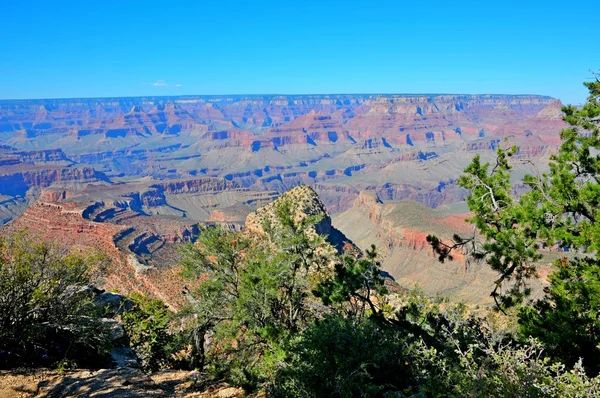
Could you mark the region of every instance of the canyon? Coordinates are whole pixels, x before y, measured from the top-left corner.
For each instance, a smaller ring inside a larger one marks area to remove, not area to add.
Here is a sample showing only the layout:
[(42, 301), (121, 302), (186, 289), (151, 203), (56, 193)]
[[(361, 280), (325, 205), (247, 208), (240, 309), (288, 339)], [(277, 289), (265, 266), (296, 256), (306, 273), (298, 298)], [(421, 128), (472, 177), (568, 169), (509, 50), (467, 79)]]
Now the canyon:
[(308, 95), (304, 96), (221, 96), (32, 100), (0, 100), (0, 195), (22, 196), (31, 188), (45, 187), (58, 182), (87, 183), (91, 178), (108, 183), (126, 182), (147, 176), (158, 180), (189, 179), (197, 176), (220, 177), (253, 191), (283, 191), (301, 183), (314, 186), (329, 210), (335, 212), (348, 209), (361, 190), (376, 190), (383, 200), (414, 199), (434, 207), (461, 199), (465, 195), (455, 188), (454, 180), (475, 153), (491, 153), (505, 139), (519, 148), (519, 157), (540, 158), (551, 152), (559, 143), (558, 133), (563, 126), (559, 100), (540, 96), (465, 95)]
[(455, 183), (475, 153), (490, 161), (499, 145), (516, 145), (518, 154), (514, 157), (515, 191), (519, 191), (518, 177), (542, 167), (560, 143), (559, 132), (563, 127), (560, 100), (536, 95), (264, 95), (15, 100), (0, 100), (0, 222), (3, 232), (27, 228), (72, 248), (98, 248), (113, 259), (111, 270), (104, 275), (106, 287), (123, 290), (153, 292), (175, 309), (182, 305), (180, 292), (183, 282), (178, 275), (178, 244), (195, 240), (202, 226), (216, 225), (239, 231), (247, 224), (256, 229), (251, 215), (294, 186), (310, 185), (318, 195), (326, 221), (320, 228), (323, 233), (345, 235), (362, 249), (376, 242), (384, 259), (384, 269), (403, 286), (423, 288), (427, 293), (453, 296), (472, 303), (489, 289), (483, 281), (494, 280), (489, 270), (476, 266), (466, 269), (459, 260), (450, 266), (437, 263), (424, 239), (429, 232), (446, 238), (471, 227), (464, 222), (466, 192)]
[[(453, 261), (440, 262), (426, 239), (428, 235), (435, 235), (450, 243), (454, 233), (467, 238), (473, 234), (473, 225), (465, 221), (469, 214), (449, 213), (440, 209), (432, 209), (414, 200), (404, 200), (396, 202), (383, 202), (374, 192), (362, 191), (351, 208), (333, 217), (333, 225), (345, 233), (361, 250), (366, 250), (374, 243), (382, 260), (382, 269), (394, 278), (397, 283), (407, 289), (413, 289), (432, 297), (449, 297), (454, 300), (473, 305), (492, 304), (493, 300), (490, 293), (498, 276), (485, 262), (479, 262), (466, 255), (464, 251), (453, 251)], [(565, 255), (563, 252), (545, 250), (537, 268), (540, 279), (530, 281), (533, 297), (539, 297), (547, 283), (546, 278), (551, 268), (549, 264)]]

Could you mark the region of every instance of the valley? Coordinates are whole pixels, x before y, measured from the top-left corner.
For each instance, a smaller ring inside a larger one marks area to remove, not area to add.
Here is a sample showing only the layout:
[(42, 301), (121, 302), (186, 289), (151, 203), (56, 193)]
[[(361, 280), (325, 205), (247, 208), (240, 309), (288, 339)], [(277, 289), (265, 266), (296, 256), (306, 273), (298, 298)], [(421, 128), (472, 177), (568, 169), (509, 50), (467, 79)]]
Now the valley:
[(106, 287), (129, 291), (150, 291), (174, 308), (182, 306), (179, 290), (183, 283), (178, 274), (178, 243), (194, 241), (203, 225), (220, 225), (229, 230), (243, 230), (248, 216), (294, 186), (307, 185), (316, 190), (327, 220), (324, 231), (339, 230), (362, 249), (376, 243), (384, 260), (384, 269), (403, 286), (423, 288), (426, 293), (452, 296), (468, 302), (478, 302), (488, 290), (494, 274), (482, 265), (465, 269), (462, 262), (438, 264), (424, 238), (433, 231), (446, 239), (470, 227), (464, 223), (466, 191), (456, 186), (457, 178), (475, 154), (491, 160), (498, 145), (516, 145), (515, 173), (517, 177), (544, 164), (560, 143), (558, 132), (564, 127), (558, 99), (531, 95), (321, 95), (273, 96), (199, 96), (36, 100), (0, 100), (0, 220), (5, 231), (27, 228), (70, 247), (97, 247), (110, 256), (114, 264), (105, 277)]

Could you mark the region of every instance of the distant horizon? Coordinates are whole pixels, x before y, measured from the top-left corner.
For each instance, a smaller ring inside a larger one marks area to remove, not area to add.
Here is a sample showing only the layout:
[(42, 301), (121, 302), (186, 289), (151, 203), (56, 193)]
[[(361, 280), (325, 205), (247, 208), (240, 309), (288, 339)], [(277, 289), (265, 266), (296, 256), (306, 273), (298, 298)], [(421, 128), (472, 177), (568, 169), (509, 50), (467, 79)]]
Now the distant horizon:
[(59, 97), (20, 98), (0, 98), (0, 102), (21, 101), (41, 101), (64, 100), (85, 100), (126, 99), (163, 98), (197, 98), (240, 97), (321, 97), (329, 96), (333, 97), (340, 96), (375, 96), (422, 97), (455, 96), (495, 96), (518, 97), (536, 97), (559, 100), (564, 103), (560, 98), (541, 94), (517, 94), (495, 93), (402, 93), (398, 92), (394, 93), (374, 93), (365, 92), (363, 93), (314, 93), (306, 94), (284, 93), (264, 93), (220, 94), (206, 94), (142, 95), (108, 96)]

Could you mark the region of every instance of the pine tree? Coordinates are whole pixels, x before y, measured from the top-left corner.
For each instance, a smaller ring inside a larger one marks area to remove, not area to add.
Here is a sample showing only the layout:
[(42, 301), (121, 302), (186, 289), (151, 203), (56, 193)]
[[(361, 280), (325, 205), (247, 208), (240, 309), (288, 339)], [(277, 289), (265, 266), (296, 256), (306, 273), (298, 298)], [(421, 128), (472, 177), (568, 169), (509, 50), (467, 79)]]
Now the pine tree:
[[(526, 175), (523, 180), (529, 191), (519, 197), (513, 197), (510, 176), (510, 158), (517, 148), (499, 149), (495, 165), (483, 164), (478, 156), (472, 161), (459, 181), (459, 185), (472, 191), (466, 200), (473, 215), (469, 220), (477, 228), (471, 237), (456, 236), (452, 244), (445, 243), (435, 236), (427, 237), (442, 261), (451, 257), (452, 250), (459, 248), (467, 249), (473, 258), (486, 261), (499, 275), (492, 295), (501, 309), (521, 302), (530, 292), (526, 281), (536, 275), (536, 262), (542, 258), (541, 247), (549, 247), (574, 253), (571, 258), (565, 257), (555, 263), (555, 270), (549, 278), (550, 284), (545, 290), (545, 297), (521, 308), (519, 312), (520, 332), (523, 337), (535, 336), (545, 343), (547, 351), (571, 366), (581, 357), (584, 365), (591, 373), (597, 374), (600, 368), (600, 116), (600, 82), (597, 76), (594, 81), (584, 83), (590, 93), (583, 107), (563, 106), (564, 119), (570, 126), (561, 132), (561, 146), (550, 159), (550, 172), (540, 175)], [(479, 242), (478, 233), (483, 237), (483, 242)]]

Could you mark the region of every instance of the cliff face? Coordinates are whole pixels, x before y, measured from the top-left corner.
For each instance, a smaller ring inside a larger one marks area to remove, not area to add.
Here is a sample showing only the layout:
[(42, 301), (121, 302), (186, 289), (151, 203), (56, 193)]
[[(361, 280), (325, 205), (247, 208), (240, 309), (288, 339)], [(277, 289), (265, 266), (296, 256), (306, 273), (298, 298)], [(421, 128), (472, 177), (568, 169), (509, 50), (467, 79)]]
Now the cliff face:
[(112, 239), (113, 235), (119, 232), (122, 228), (110, 224), (96, 223), (85, 220), (82, 215), (86, 206), (79, 206), (73, 203), (65, 204), (38, 201), (31, 206), (22, 216), (7, 226), (7, 230), (14, 230), (25, 227), (35, 231), (42, 232), (52, 240), (60, 242), (72, 235), (77, 234), (78, 238), (76, 243), (84, 247), (94, 247), (99, 249), (108, 254), (118, 257), (118, 253)]
[[(105, 289), (115, 289), (123, 293), (139, 292), (160, 297), (173, 309), (181, 308), (184, 303), (183, 297), (179, 294), (184, 282), (178, 271), (177, 264), (179, 258), (175, 243), (192, 242), (200, 232), (197, 225), (180, 220), (145, 216), (125, 209), (107, 209), (96, 203), (58, 202), (47, 201), (53, 194), (45, 193), (45, 201), (37, 201), (22, 214), (0, 229), (1, 234), (27, 229), (31, 233), (41, 236), (62, 246), (66, 249), (79, 251), (96, 250), (106, 255), (110, 261), (107, 268), (103, 270), (100, 282)], [(94, 222), (89, 216), (97, 213), (101, 214)]]
[(52, 150), (28, 151), (15, 152), (15, 155), (19, 157), (20, 162), (29, 163), (47, 163), (54, 162), (58, 163), (65, 162), (71, 162), (66, 156), (64, 152), (60, 149), (50, 149)]
[[(92, 127), (106, 134), (106, 129), (126, 126), (135, 130), (138, 125), (140, 134), (174, 133), (173, 125), (187, 130), (197, 124), (224, 121), (233, 122), (233, 125), (265, 129), (277, 128), (278, 132), (289, 131), (300, 126), (321, 125), (330, 129), (340, 119), (326, 116), (340, 113), (341, 119), (351, 119), (358, 114), (370, 117), (384, 115), (387, 119), (400, 117), (419, 120), (438, 115), (443, 116), (480, 111), (522, 114), (526, 116), (547, 116), (556, 117), (560, 115), (560, 103), (550, 97), (536, 96), (483, 95), (313, 95), (287, 96), (249, 95), (245, 96), (205, 96), (65, 99), (33, 100), (1, 100), (0, 105), (3, 117), (0, 126), (0, 132), (22, 131), (30, 137), (34, 136), (76, 131), (82, 135), (93, 134)], [(285, 128), (278, 127), (299, 118), (303, 121)], [(541, 111), (549, 107), (554, 110)]]
[(0, 147), (0, 195), (15, 196), (25, 196), (30, 189), (37, 189), (46, 188), (56, 184), (61, 184), (65, 186), (72, 186), (102, 181), (109, 182), (108, 178), (102, 173), (88, 166), (73, 166), (73, 162), (67, 158), (63, 150), (43, 150), (19, 151), (14, 148), (6, 146)]
[(105, 284), (110, 287), (122, 286), (123, 290), (128, 291), (135, 285), (131, 281), (131, 274), (126, 268), (125, 255), (119, 251), (112, 238), (124, 228), (116, 225), (91, 222), (82, 216), (86, 206), (72, 203), (64, 204), (53, 202), (37, 201), (32, 205), (21, 215), (0, 229), (0, 233), (7, 233), (26, 229), (31, 233), (41, 236), (46, 239), (53, 241), (70, 250), (77, 250), (86, 251), (90, 249), (95, 249), (108, 256), (112, 263), (111, 267), (103, 276)]
[[(274, 194), (255, 192), (236, 187), (234, 183), (218, 178), (204, 177), (182, 181), (178, 180), (164, 183), (149, 179), (133, 182), (107, 185), (87, 184), (81, 189), (52, 187), (41, 190), (40, 199), (32, 204), (26, 211), (0, 229), (1, 234), (26, 228), (69, 249), (81, 250), (94, 249), (106, 254), (112, 261), (101, 277), (105, 288), (118, 290), (123, 293), (141, 292), (161, 298), (174, 309), (181, 308), (185, 301), (180, 292), (185, 282), (180, 274), (178, 245), (196, 240), (200, 232), (198, 221), (186, 217), (185, 210), (175, 207), (173, 203), (209, 217), (217, 209), (223, 209), (219, 216), (200, 223), (207, 225), (219, 225), (227, 229), (242, 230), (243, 218), (259, 204), (272, 199)], [(0, 202), (4, 209), (8, 201)]]
[(6, 167), (0, 170), (0, 195), (17, 196), (24, 196), (31, 188), (46, 188), (56, 184), (71, 186), (108, 180), (103, 174), (96, 172), (92, 167), (71, 167), (67, 168), (46, 166), (30, 166), (17, 164), (11, 167)]
[(455, 261), (440, 264), (426, 240), (427, 235), (434, 234), (445, 240), (450, 241), (454, 233), (468, 235), (473, 227), (464, 221), (466, 216), (458, 214), (452, 215), (429, 209), (423, 205), (414, 201), (384, 202), (373, 192), (362, 191), (357, 197), (352, 208), (335, 216), (334, 225), (341, 230), (363, 249), (372, 244), (376, 245), (383, 260), (383, 269), (392, 275), (401, 286), (408, 288), (418, 287), (427, 294), (449, 296), (466, 302), (483, 303), (489, 296), (496, 275), (484, 264), (467, 264), (461, 253), (455, 253)]
[(216, 192), (235, 189), (240, 187), (236, 183), (220, 179), (210, 178), (196, 178), (183, 181), (174, 181), (155, 184), (151, 186), (169, 194), (193, 193), (204, 192)]
[[(93, 167), (112, 179), (150, 176), (162, 180), (185, 179), (191, 182), (162, 185), (165, 193), (192, 192), (196, 189), (191, 181), (196, 177), (221, 177), (228, 181), (221, 186), (221, 190), (241, 187), (261, 191), (283, 192), (296, 185), (306, 184), (318, 187), (325, 205), (332, 211), (347, 210), (360, 190), (370, 189), (389, 199), (414, 199), (433, 207), (462, 199), (461, 192), (453, 187), (455, 176), (446, 171), (460, 170), (475, 153), (491, 154), (506, 137), (519, 148), (519, 158), (536, 161), (554, 150), (559, 142), (557, 133), (563, 126), (560, 116), (560, 101), (540, 96), (465, 95), (308, 95), (304, 96), (204, 96), (0, 101), (0, 129), (4, 151), (13, 151), (12, 156), (0, 156), (0, 175), (8, 175), (2, 169), (16, 164), (67, 166), (77, 162), (82, 167)], [(28, 178), (45, 187), (58, 177), (17, 176), (3, 182), (22, 187), (29, 184), (20, 180)], [(439, 184), (446, 184), (443, 192), (438, 191)]]

